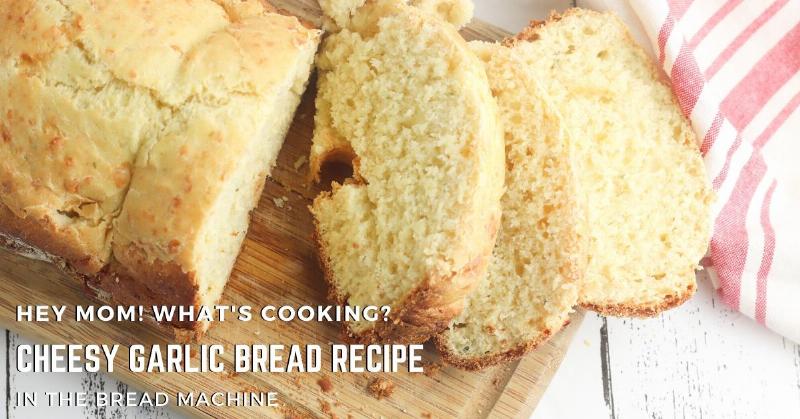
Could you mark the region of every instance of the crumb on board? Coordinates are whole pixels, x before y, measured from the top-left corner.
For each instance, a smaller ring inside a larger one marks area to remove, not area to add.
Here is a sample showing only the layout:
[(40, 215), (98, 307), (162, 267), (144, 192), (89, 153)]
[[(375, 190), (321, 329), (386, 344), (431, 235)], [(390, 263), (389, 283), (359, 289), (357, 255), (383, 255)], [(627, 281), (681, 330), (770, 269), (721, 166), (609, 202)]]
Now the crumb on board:
[(318, 380), (317, 381), (317, 385), (318, 384), (323, 393), (330, 393), (333, 389), (334, 388), (333, 384), (328, 376), (323, 376), (323, 377)]
[(379, 400), (390, 397), (393, 394), (395, 387), (394, 383), (388, 380), (381, 378), (377, 378), (372, 380), (369, 384), (367, 388), (370, 394), (374, 397)]
[(279, 198), (273, 198), (273, 201), (276, 207), (280, 208), (284, 208), (284, 207), (288, 201), (288, 198), (285, 196), (283, 196)]
[(298, 412), (289, 406), (283, 405), (279, 408), (283, 414), (285, 419), (306, 419), (306, 416)]
[(305, 155), (301, 155), (293, 164), (295, 171), (297, 171), (307, 162), (307, 158)]
[(443, 367), (439, 364), (435, 363), (427, 363), (423, 368), (423, 374), (428, 377), (433, 377), (438, 374), (438, 373), (442, 368)]
[(338, 417), (333, 411), (329, 402), (321, 399), (318, 399), (322, 413), (326, 415), (331, 419), (337, 419)]
[(422, 412), (421, 415), (423, 418), (430, 419), (433, 417), (431, 413), (427, 412)]
[(298, 375), (296, 375), (292, 380), (297, 389), (301, 389), (302, 387), (302, 378)]

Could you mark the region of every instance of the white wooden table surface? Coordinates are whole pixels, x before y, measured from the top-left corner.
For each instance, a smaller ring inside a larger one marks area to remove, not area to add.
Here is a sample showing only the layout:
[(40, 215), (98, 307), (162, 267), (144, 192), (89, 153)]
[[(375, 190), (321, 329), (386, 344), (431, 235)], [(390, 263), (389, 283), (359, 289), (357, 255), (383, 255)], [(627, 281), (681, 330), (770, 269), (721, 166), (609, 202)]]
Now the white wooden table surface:
[[(584, 419), (601, 418), (633, 419), (644, 418), (800, 418), (800, 346), (762, 328), (749, 319), (722, 306), (706, 280), (701, 279), (698, 294), (682, 307), (650, 320), (603, 319), (591, 313), (587, 317), (533, 417), (545, 419), (578, 418)], [(13, 394), (22, 391), (129, 391), (126, 385), (102, 374), (71, 374), (19, 373), (13, 368), (16, 346), (25, 340), (14, 333), (0, 331), (0, 412), (10, 418), (45, 418), (55, 416), (62, 418), (180, 418), (179, 414), (166, 409), (112, 408), (20, 408), (13, 406)], [(531, 18), (543, 19), (553, 9), (562, 10), (574, 4), (568, 0), (476, 0), (476, 16), (511, 31), (518, 31)], [(616, 8), (628, 22), (637, 38), (644, 40), (636, 19), (619, 6), (619, 0), (578, 0), (578, 5), (595, 8)]]

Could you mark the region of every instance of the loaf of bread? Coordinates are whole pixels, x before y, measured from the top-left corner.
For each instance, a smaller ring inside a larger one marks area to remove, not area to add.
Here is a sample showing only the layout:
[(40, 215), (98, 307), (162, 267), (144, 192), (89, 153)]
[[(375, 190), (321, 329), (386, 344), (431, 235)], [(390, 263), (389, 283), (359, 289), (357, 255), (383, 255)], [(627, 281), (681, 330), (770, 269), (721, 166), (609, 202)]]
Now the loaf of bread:
[(623, 23), (614, 14), (572, 9), (561, 16), (553, 15), (548, 22), (536, 22), (508, 43), (541, 82), (562, 117), (562, 126), (574, 140), (578, 175), (578, 194), (587, 200), (589, 261), (582, 283), (581, 305), (608, 315), (649, 316), (679, 305), (695, 292), (695, 270), (707, 249), (709, 238), (709, 214), (712, 197), (694, 134), (689, 123), (682, 113), (670, 88), (652, 61), (632, 39)]
[(506, 191), (501, 201), (503, 210), (501, 227), (487, 275), (467, 300), (464, 311), (451, 324), (448, 330), (437, 336), (436, 343), (446, 362), (468, 369), (478, 369), (520, 357), (557, 332), (568, 322), (570, 313), (578, 301), (579, 281), (585, 267), (585, 241), (580, 234), (580, 227), (585, 217), (583, 206), (577, 195), (569, 139), (562, 128), (557, 110), (550, 104), (544, 91), (516, 51), (498, 44), (476, 42), (471, 44), (476, 53), (485, 63), (490, 85), (498, 104), (505, 136), (506, 160)]
[[(295, 18), (273, 13), (258, 1), (202, 0), (151, 2), (99, 0), (93, 1), (20, 0), (4, 2), (0, 11), (0, 186), (0, 230), (6, 238), (16, 238), (42, 251), (79, 273), (99, 296), (120, 304), (201, 306), (214, 304), (222, 293), (248, 227), (249, 214), (258, 199), (308, 79), (320, 33), (305, 27)], [(207, 328), (207, 323), (178, 322), (173, 325), (182, 337), (197, 337)]]
[(310, 169), (316, 174), (323, 163), (333, 158), (352, 163), (354, 174), (348, 181), (319, 196), (312, 205), (320, 256), (334, 302), (352, 306), (389, 305), (392, 309), (389, 322), (352, 322), (345, 325), (348, 335), (355, 341), (421, 342), (444, 329), (463, 307), (465, 297), (485, 274), (499, 223), (504, 171), (503, 145), (496, 108), (482, 65), (451, 24), (401, 1), (386, 0), (369, 3), (357, 11), (346, 27), (326, 38), (317, 61), (319, 71), (317, 105)]
[[(426, 12), (432, 14), (436, 15), (459, 28), (464, 26), (472, 19), (474, 11), (474, 5), (472, 0), (399, 0)], [(368, 2), (373, 0), (319, 0), (326, 21), (331, 30), (336, 31), (340, 28), (347, 27), (351, 18), (354, 16), (357, 10)]]

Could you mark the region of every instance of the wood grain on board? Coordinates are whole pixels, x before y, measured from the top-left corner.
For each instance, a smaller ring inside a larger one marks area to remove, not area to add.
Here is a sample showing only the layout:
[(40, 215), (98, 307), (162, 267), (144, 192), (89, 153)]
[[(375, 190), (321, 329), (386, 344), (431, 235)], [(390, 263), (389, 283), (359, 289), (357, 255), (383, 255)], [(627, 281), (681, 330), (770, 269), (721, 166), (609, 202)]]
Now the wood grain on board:
[[(172, 337), (158, 329), (143, 324), (79, 323), (69, 320), (58, 323), (16, 323), (14, 308), (18, 305), (67, 305), (67, 319), (74, 318), (75, 305), (89, 305), (80, 284), (61, 275), (55, 267), (0, 251), (0, 324), (40, 343), (122, 344), (113, 375), (145, 391), (184, 392), (196, 391), (261, 392), (276, 391), (283, 407), (279, 409), (264, 407), (210, 407), (186, 411), (191, 415), (221, 417), (282, 416), (292, 413), (315, 417), (329, 416), (332, 412), (338, 416), (396, 417), (400, 416), (469, 417), (528, 417), (534, 409), (552, 374), (560, 362), (582, 313), (575, 314), (571, 327), (521, 361), (477, 373), (444, 368), (433, 374), (327, 374), (133, 373), (127, 369), (128, 347), (133, 344), (167, 344)], [(308, 154), (313, 124), (313, 82), (303, 100), (272, 176), (253, 215), (250, 230), (221, 304), (241, 306), (324, 304), (325, 288), (317, 263), (311, 236), (311, 219), (307, 206), (319, 190), (306, 182), (304, 159)], [(259, 321), (241, 322), (233, 320), (214, 325), (201, 344), (224, 344), (226, 352), (223, 358), (230, 370), (233, 344), (319, 344), (326, 349), (329, 342), (340, 342), (338, 325), (313, 322), (267, 323)], [(316, 0), (273, 1), (278, 7), (309, 21), (320, 22)], [(467, 39), (497, 40), (508, 34), (498, 29), (476, 21), (462, 32)], [(378, 376), (396, 384), (392, 396), (379, 401), (366, 393), (367, 384)], [(331, 392), (324, 393), (316, 382), (326, 374), (334, 386)], [(439, 364), (437, 353), (427, 347), (424, 361)], [(323, 364), (327, 366), (330, 354), (325, 352)]]

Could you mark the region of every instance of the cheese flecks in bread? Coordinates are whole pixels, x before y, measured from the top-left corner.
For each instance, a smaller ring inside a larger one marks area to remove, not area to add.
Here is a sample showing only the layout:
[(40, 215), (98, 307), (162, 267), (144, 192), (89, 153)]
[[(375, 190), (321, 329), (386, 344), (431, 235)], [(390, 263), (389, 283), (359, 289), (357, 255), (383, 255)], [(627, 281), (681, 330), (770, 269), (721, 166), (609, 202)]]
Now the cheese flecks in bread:
[(706, 251), (710, 232), (708, 218), (712, 196), (692, 128), (682, 114), (671, 90), (653, 63), (632, 39), (624, 25), (612, 14), (573, 9), (560, 16), (553, 16), (547, 23), (536, 23), (508, 42), (534, 71), (562, 116), (563, 125), (575, 142), (579, 193), (587, 198), (589, 258), (580, 299), (581, 305), (606, 314), (643, 316), (652, 315), (677, 305), (689, 298), (695, 290), (695, 270)]
[(333, 299), (339, 304), (392, 306), (390, 322), (355, 322), (345, 325), (351, 338), (361, 341), (421, 342), (443, 329), (462, 308), (465, 297), (485, 272), (499, 223), (503, 176), (503, 148), (495, 104), (482, 66), (452, 25), (400, 2), (384, 1), (369, 4), (358, 11), (347, 28), (326, 38), (317, 61), (319, 72), (314, 135), (310, 161), (312, 173), (316, 174), (324, 162), (336, 157), (353, 163), (354, 178), (315, 199), (312, 208), (321, 258)]
[[(404, 2), (426, 12), (437, 16), (459, 28), (464, 26), (472, 19), (474, 11), (474, 5), (472, 0), (394, 0), (400, 2)], [(376, 0), (319, 0), (319, 3), (327, 20), (327, 25), (331, 31), (335, 31), (348, 26), (351, 19), (357, 12), (359, 8), (370, 2), (374, 2)]]
[(506, 190), (501, 202), (503, 210), (502, 222), (487, 275), (467, 298), (465, 309), (435, 341), (446, 362), (468, 369), (478, 369), (520, 357), (560, 330), (568, 321), (570, 313), (578, 300), (579, 284), (586, 258), (584, 241), (579, 232), (584, 214), (583, 204), (577, 198), (570, 142), (561, 126), (559, 116), (530, 70), (513, 50), (498, 44), (475, 42), (470, 45), (484, 62), (493, 94), (497, 101), (505, 134), (506, 164)]
[[(89, 278), (92, 287), (109, 293), (115, 301), (124, 304), (213, 305), (224, 287), (246, 231), (249, 217), (274, 162), (310, 71), (320, 32), (306, 28), (295, 18), (267, 12), (259, 1), (200, 0), (154, 3), (127, 1), (23, 1), (5, 2), (0, 18), (0, 123), (5, 136), (0, 146), (0, 230), (64, 259)], [(202, 332), (205, 324), (185, 323), (178, 326)]]

